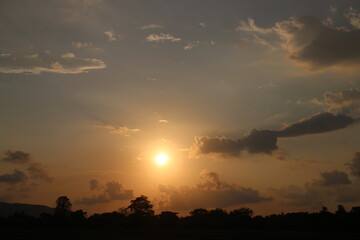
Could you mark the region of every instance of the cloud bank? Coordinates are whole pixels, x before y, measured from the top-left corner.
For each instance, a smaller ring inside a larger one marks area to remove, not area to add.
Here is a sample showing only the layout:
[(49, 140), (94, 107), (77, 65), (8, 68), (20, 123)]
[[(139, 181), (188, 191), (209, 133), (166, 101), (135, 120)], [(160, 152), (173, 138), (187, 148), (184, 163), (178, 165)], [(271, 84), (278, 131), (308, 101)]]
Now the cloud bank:
[(164, 185), (162, 184), (158, 185), (158, 190), (162, 193), (163, 200), (159, 201), (159, 206), (161, 209), (184, 210), (188, 210), (202, 207), (203, 208), (207, 208), (216, 207), (223, 208), (240, 204), (251, 203), (255, 203), (272, 200), (271, 199), (260, 195), (259, 191), (251, 188), (242, 187), (235, 184), (229, 184), (225, 181), (221, 180), (219, 176), (216, 172), (203, 171), (200, 175), (202, 181), (195, 186), (190, 186), (176, 187), (169, 185)]

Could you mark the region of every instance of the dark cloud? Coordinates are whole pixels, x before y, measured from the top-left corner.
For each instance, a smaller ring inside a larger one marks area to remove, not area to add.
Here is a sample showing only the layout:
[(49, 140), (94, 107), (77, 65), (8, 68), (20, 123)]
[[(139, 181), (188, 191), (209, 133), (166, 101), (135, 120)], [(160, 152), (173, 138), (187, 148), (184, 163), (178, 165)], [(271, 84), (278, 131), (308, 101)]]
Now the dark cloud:
[(49, 72), (63, 74), (74, 74), (86, 72), (92, 69), (102, 69), (106, 67), (105, 63), (101, 60), (92, 58), (80, 58), (76, 56), (72, 53), (67, 53), (59, 55), (54, 54), (48, 51), (46, 51), (39, 53), (34, 53), (26, 55), (18, 55), (10, 54), (6, 53), (0, 54), (0, 73), (25, 73), (38, 74), (42, 72)]
[(133, 190), (129, 190), (123, 189), (122, 185), (117, 182), (114, 181), (106, 183), (105, 192), (107, 193), (111, 200), (127, 200), (133, 198)]
[(28, 178), (25, 173), (16, 169), (14, 169), (13, 173), (0, 175), (0, 182), (6, 183), (11, 185), (20, 183), (24, 183), (27, 182)]
[(288, 52), (290, 59), (300, 63), (308, 65), (312, 70), (316, 70), (332, 66), (343, 67), (347, 67), (356, 65), (360, 63), (360, 45), (358, 44), (360, 41), (360, 30), (346, 31), (337, 30), (324, 25), (323, 22), (313, 17), (307, 16), (291, 17), (289, 20), (276, 23), (273, 29), (280, 37), (284, 42), (283, 46)]
[(262, 153), (269, 154), (278, 149), (277, 142), (277, 138), (286, 137), (296, 137), (311, 134), (315, 134), (324, 133), (344, 128), (356, 122), (356, 120), (349, 116), (343, 115), (335, 115), (329, 112), (325, 112), (314, 115), (310, 117), (291, 124), (279, 131), (265, 130), (259, 130), (253, 129), (250, 134), (239, 140), (234, 140), (223, 137), (195, 137), (195, 142), (192, 147), (192, 153), (196, 155), (199, 154), (211, 154), (211, 153), (235, 156), (239, 156), (241, 152), (245, 150), (250, 153)]
[(192, 148), (193, 153), (198, 154), (205, 154), (214, 153), (235, 156), (240, 155), (241, 152), (245, 150), (251, 153), (264, 153), (271, 154), (272, 151), (278, 149), (277, 144), (277, 137), (275, 131), (265, 130), (261, 130), (253, 129), (250, 134), (245, 136), (243, 139), (235, 140), (230, 139), (223, 137), (196, 137), (195, 142)]
[(355, 177), (360, 177), (360, 152), (356, 152), (354, 157), (351, 161), (351, 162), (347, 164), (349, 167), (352, 175), (357, 176)]
[(348, 175), (347, 173), (335, 170), (331, 172), (325, 172), (321, 173), (321, 176), (319, 180), (315, 180), (314, 183), (316, 185), (327, 186), (338, 185), (351, 184), (351, 182), (348, 177)]
[(95, 179), (91, 179), (89, 182), (90, 186), (90, 190), (94, 190), (98, 188), (99, 186), (99, 182)]
[[(76, 204), (80, 204), (91, 205), (110, 202), (116, 200), (128, 200), (133, 198), (134, 197), (133, 192), (133, 190), (128, 190), (123, 188), (122, 185), (115, 181), (110, 182), (106, 183), (105, 187), (102, 188), (103, 192), (97, 195), (94, 195), (90, 197), (84, 197), (75, 201)], [(100, 189), (98, 185), (98, 181), (94, 179), (90, 180), (90, 186), (91, 190)], [(97, 186), (94, 188), (92, 187)]]
[(211, 172), (205, 171), (201, 173), (202, 182), (192, 187), (186, 186), (180, 187), (168, 186), (160, 184), (157, 189), (163, 194), (163, 200), (158, 203), (161, 209), (187, 210), (201, 207), (205, 208), (216, 207), (226, 207), (248, 203), (256, 203), (271, 200), (271, 198), (262, 197), (257, 190), (250, 188), (243, 187), (233, 184), (229, 184), (226, 182), (221, 180), (216, 172)]
[(28, 166), (27, 171), (30, 177), (35, 180), (43, 180), (48, 182), (52, 182), (54, 179), (50, 177), (45, 168), (42, 164), (37, 162), (33, 159), (32, 158), (30, 154), (22, 151), (13, 151), (9, 150), (5, 152), (5, 157), (1, 159), (1, 161), (16, 164), (27, 164)]
[[(317, 18), (309, 16), (296, 16), (284, 21), (277, 22), (273, 27), (267, 28), (262, 28), (256, 25), (254, 20), (249, 18), (248, 21), (241, 21), (237, 30), (245, 32), (252, 35), (255, 41), (263, 45), (269, 45), (274, 48), (269, 42), (258, 37), (257, 34), (269, 37), (269, 35), (276, 34), (282, 41), (281, 45), (288, 53), (289, 59), (306, 66), (311, 70), (318, 70), (330, 67), (345, 68), (354, 67), (360, 64), (360, 47), (358, 43), (360, 42), (360, 30), (349, 30), (345, 28), (333, 28), (325, 24)], [(354, 27), (358, 29), (360, 16), (358, 11), (351, 9), (347, 12), (346, 16)]]
[(32, 178), (36, 180), (43, 180), (48, 182), (52, 182), (54, 179), (48, 175), (47, 171), (46, 170), (42, 164), (36, 162), (32, 162), (28, 168), (27, 169), (30, 176)]
[(295, 137), (310, 134), (316, 134), (328, 132), (344, 128), (356, 122), (352, 117), (344, 115), (335, 115), (327, 112), (317, 114), (305, 119), (303, 119), (298, 122), (291, 124), (278, 132), (277, 137)]
[(18, 164), (23, 164), (28, 163), (31, 161), (31, 157), (29, 153), (27, 153), (20, 151), (13, 151), (9, 150), (5, 152), (5, 157), (2, 158), (1, 161), (6, 162)]

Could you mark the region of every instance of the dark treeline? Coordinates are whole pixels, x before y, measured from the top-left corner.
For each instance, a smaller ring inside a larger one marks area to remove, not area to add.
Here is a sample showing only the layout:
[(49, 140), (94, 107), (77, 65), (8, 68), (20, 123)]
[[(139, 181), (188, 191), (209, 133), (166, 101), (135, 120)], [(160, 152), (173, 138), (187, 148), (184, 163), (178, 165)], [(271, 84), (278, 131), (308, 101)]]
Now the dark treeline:
[(354, 207), (351, 211), (347, 212), (343, 206), (339, 204), (335, 213), (329, 212), (325, 206), (317, 212), (312, 213), (304, 212), (274, 214), (269, 216), (254, 216), (252, 210), (248, 208), (241, 208), (228, 212), (219, 208), (209, 210), (201, 208), (192, 210), (187, 217), (179, 217), (178, 213), (170, 211), (164, 211), (156, 216), (153, 210), (153, 206), (146, 196), (141, 196), (131, 201), (129, 206), (110, 213), (95, 214), (88, 216), (83, 210), (71, 211), (72, 204), (66, 196), (62, 196), (57, 199), (54, 214), (44, 213), (37, 217), (30, 216), (24, 213), (18, 213), (5, 217), (0, 217), (0, 228), (105, 228), (130, 229), (195, 229), (228, 229), (251, 230), (308, 231), (316, 231), (339, 232), (343, 231), (352, 232), (360, 232), (360, 207)]

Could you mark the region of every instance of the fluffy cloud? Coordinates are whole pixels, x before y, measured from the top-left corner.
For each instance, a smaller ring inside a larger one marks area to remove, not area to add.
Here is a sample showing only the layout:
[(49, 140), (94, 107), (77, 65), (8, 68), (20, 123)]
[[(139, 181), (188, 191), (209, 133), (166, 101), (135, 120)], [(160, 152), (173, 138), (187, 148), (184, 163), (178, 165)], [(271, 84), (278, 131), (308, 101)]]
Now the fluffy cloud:
[(360, 31), (356, 30), (347, 32), (327, 27), (319, 20), (313, 17), (305, 16), (301, 16), (299, 17), (293, 17), (286, 21), (276, 23), (273, 29), (280, 37), (283, 41), (283, 46), (288, 52), (290, 59), (302, 64), (306, 64), (312, 70), (316, 70), (328, 67), (335, 66), (345, 67), (346, 66), (353, 66), (360, 63), (360, 47), (358, 43), (360, 42)]
[(14, 169), (13, 173), (0, 175), (0, 182), (6, 183), (11, 185), (20, 183), (24, 183), (27, 182), (28, 178), (25, 173), (16, 169)]
[(165, 42), (163, 41), (177, 42), (181, 40), (181, 38), (174, 37), (173, 35), (167, 34), (162, 33), (158, 34), (153, 33), (153, 34), (148, 35), (146, 38), (148, 42)]
[[(117, 200), (128, 200), (133, 198), (133, 190), (124, 189), (121, 184), (115, 181), (109, 182), (103, 187), (99, 187), (98, 184), (97, 180), (91, 180), (90, 183), (90, 189), (92, 190), (97, 189), (101, 189), (104, 191), (99, 194), (88, 197), (84, 197), (75, 201), (76, 204), (94, 205), (95, 204), (106, 203)], [(93, 188), (95, 184), (96, 188)]]
[(218, 207), (222, 208), (240, 204), (251, 203), (256, 203), (271, 200), (271, 198), (262, 197), (257, 190), (250, 188), (242, 187), (234, 184), (230, 184), (220, 179), (218, 174), (214, 172), (203, 171), (200, 175), (202, 180), (198, 185), (190, 187), (186, 186), (180, 187), (168, 186), (160, 184), (157, 189), (163, 194), (163, 200), (159, 202), (160, 208), (164, 209), (183, 210), (187, 210), (201, 207), (203, 208)]
[(256, 34), (267, 35), (272, 36), (271, 41), (276, 42), (275, 38), (280, 38), (282, 47), (287, 51), (289, 59), (306, 66), (313, 71), (324, 69), (330, 67), (335, 67), (339, 69), (354, 67), (360, 64), (360, 48), (359, 44), (360, 40), (360, 14), (355, 8), (349, 8), (345, 15), (353, 26), (359, 29), (343, 31), (343, 28), (333, 28), (329, 25), (313, 17), (307, 16), (302, 16), (292, 17), (288, 20), (276, 22), (274, 26), (269, 28), (263, 28), (256, 25), (254, 20), (250, 18), (246, 21), (240, 21), (237, 30), (251, 34), (254, 42), (274, 48), (268, 41), (257, 36)]
[(345, 14), (345, 18), (346, 16), (349, 20), (352, 26), (358, 29), (360, 29), (360, 12), (357, 10), (351, 7), (349, 8), (348, 8)]
[(31, 161), (31, 157), (29, 153), (27, 153), (20, 151), (13, 151), (9, 150), (5, 152), (5, 157), (2, 158), (1, 161), (10, 163), (19, 164), (23, 164), (28, 163)]
[(125, 136), (129, 136), (136, 133), (140, 132), (140, 129), (135, 129), (137, 128), (132, 129), (125, 126), (106, 125), (105, 125), (92, 125), (93, 127), (105, 129), (113, 133), (118, 134)]
[(351, 161), (351, 162), (347, 164), (349, 167), (352, 175), (353, 175), (360, 178), (360, 152), (356, 152), (354, 157)]
[(319, 180), (315, 180), (314, 183), (315, 185), (328, 186), (334, 185), (351, 184), (351, 182), (348, 177), (348, 175), (347, 173), (335, 170), (331, 172), (325, 172), (321, 173), (321, 177)]
[(76, 57), (74, 53), (67, 53), (60, 55), (56, 55), (48, 51), (44, 51), (44, 52), (27, 55), (23, 55), (3, 54), (0, 55), (0, 73), (25, 73), (38, 74), (42, 72), (49, 72), (63, 74), (72, 74), (83, 73), (93, 69), (102, 69), (106, 67), (105, 63), (101, 60), (92, 58), (80, 58)]

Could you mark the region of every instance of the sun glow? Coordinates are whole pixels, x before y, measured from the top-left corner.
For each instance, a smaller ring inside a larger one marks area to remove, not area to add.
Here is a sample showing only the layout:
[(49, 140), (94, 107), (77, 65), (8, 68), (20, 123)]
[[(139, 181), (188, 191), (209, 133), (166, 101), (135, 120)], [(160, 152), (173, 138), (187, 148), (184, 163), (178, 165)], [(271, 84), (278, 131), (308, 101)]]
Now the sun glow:
[(160, 153), (157, 155), (156, 156), (155, 161), (156, 159), (156, 164), (160, 166), (165, 165), (168, 161), (168, 156), (166, 154)]

